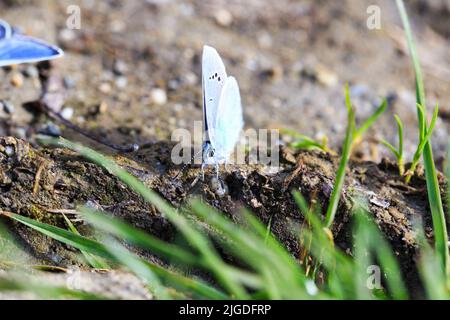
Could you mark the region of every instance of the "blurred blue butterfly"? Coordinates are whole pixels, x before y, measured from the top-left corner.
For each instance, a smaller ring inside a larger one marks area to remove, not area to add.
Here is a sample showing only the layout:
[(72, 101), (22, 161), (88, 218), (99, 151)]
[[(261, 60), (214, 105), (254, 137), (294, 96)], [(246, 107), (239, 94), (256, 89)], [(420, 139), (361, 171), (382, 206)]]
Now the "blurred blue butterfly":
[(38, 39), (21, 34), (12, 28), (7, 22), (0, 20), (0, 67), (10, 65), (16, 64), (37, 62), (54, 59), (63, 56), (63, 51), (58, 47), (50, 45), (43, 41)]

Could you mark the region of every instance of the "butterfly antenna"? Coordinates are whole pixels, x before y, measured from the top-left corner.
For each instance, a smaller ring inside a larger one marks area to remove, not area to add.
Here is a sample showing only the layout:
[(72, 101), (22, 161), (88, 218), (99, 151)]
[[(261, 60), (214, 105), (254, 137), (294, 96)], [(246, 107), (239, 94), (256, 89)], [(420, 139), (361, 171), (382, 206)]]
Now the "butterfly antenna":
[(43, 110), (48, 116), (57, 120), (69, 128), (86, 137), (98, 143), (106, 146), (112, 149), (122, 153), (128, 153), (137, 151), (141, 147), (137, 144), (125, 145), (126, 146), (113, 144), (90, 133), (84, 130), (70, 121), (66, 119), (57, 112), (54, 111), (41, 101), (41, 106)]

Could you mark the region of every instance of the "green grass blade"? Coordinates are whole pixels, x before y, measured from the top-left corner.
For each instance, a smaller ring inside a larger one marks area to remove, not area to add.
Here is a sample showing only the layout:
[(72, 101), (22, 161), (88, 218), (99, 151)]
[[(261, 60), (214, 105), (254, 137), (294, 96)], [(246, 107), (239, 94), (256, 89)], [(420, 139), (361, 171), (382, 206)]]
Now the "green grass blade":
[(320, 142), (315, 140), (305, 135), (299, 133), (293, 130), (287, 129), (282, 129), (281, 128), (280, 133), (290, 136), (298, 140), (294, 142), (289, 144), (292, 147), (296, 149), (304, 149), (308, 150), (313, 149), (318, 149), (331, 154), (335, 154), (334, 150), (329, 149), (327, 145), (327, 140), (328, 140), (325, 136), (324, 139)]
[(171, 300), (172, 298), (168, 291), (170, 290), (163, 286), (158, 277), (148, 265), (147, 263), (140, 259), (114, 240), (110, 239), (108, 244), (106, 246), (110, 254), (112, 254), (115, 259), (116, 260), (144, 281), (149, 289), (155, 296), (159, 300)]
[(361, 138), (364, 133), (368, 130), (370, 126), (372, 126), (381, 115), (386, 111), (388, 104), (386, 99), (383, 100), (383, 101), (374, 113), (367, 119), (366, 119), (356, 132), (355, 135), (354, 139), (357, 140)]
[[(203, 261), (200, 256), (198, 257), (178, 246), (164, 242), (117, 219), (111, 217), (107, 215), (85, 207), (81, 209), (83, 217), (97, 229), (108, 233), (118, 238), (151, 251), (159, 253), (163, 257), (177, 261), (185, 265), (202, 267), (203, 269), (208, 270), (208, 266)], [(228, 268), (235, 278), (251, 286), (259, 286), (259, 280), (244, 272), (239, 272), (232, 268)]]
[(399, 147), (398, 149), (399, 153), (399, 158), (403, 158), (404, 143), (403, 142), (403, 131), (404, 129), (403, 124), (399, 116), (398, 115), (394, 115), (395, 120), (397, 124), (398, 131)]
[(195, 255), (175, 245), (163, 241), (143, 231), (133, 227), (119, 220), (104, 214), (95, 211), (89, 208), (83, 207), (79, 210), (83, 213), (83, 217), (97, 229), (108, 233), (128, 242), (161, 255), (167, 258), (175, 260), (181, 263), (194, 266), (202, 263), (201, 259)]
[[(446, 195), (447, 207), (450, 208), (450, 143), (448, 143), (446, 153), (444, 168), (445, 175), (447, 180), (446, 193)], [(448, 215), (448, 219), (450, 219), (450, 210), (448, 210), (447, 215)]]
[[(94, 268), (99, 269), (110, 269), (110, 266), (102, 259), (93, 255), (92, 255), (84, 250), (80, 250), (89, 265)], [(64, 213), (63, 217), (71, 232), (77, 235), (81, 235), (73, 224), (67, 217)]]
[(103, 245), (95, 241), (75, 234), (69, 231), (53, 226), (22, 216), (12, 213), (0, 212), (0, 215), (6, 216), (27, 226), (58, 241), (62, 242), (79, 249), (81, 251), (90, 252), (88, 253), (107, 258), (111, 258), (107, 251)]
[(401, 271), (398, 263), (389, 244), (380, 233), (377, 226), (368, 218), (368, 212), (360, 207), (360, 208), (355, 211), (356, 225), (355, 239), (362, 238), (363, 247), (367, 250), (373, 250), (383, 272), (382, 273), (385, 277), (386, 284), (393, 299), (404, 300), (408, 298), (408, 294), (401, 276)]
[(347, 84), (346, 89), (346, 103), (348, 111), (348, 123), (342, 153), (341, 159), (338, 170), (336, 176), (335, 181), (327, 210), (325, 222), (325, 227), (330, 228), (334, 220), (336, 212), (338, 208), (339, 201), (343, 187), (345, 179), (345, 174), (346, 168), (350, 158), (353, 144), (353, 140), (355, 129), (355, 117), (350, 97), (349, 89)]
[(434, 300), (450, 300), (450, 290), (446, 287), (448, 278), (441, 266), (439, 257), (430, 246), (427, 241), (423, 230), (423, 226), (419, 223), (420, 227), (417, 231), (417, 239), (420, 250), (420, 255), (418, 263), (419, 273), (423, 283), (427, 298)]
[[(106, 246), (96, 241), (72, 233), (66, 230), (39, 222), (22, 216), (11, 213), (0, 212), (1, 215), (11, 218), (19, 222), (56, 240), (79, 249), (110, 260), (115, 260), (114, 255), (109, 252)], [(231, 298), (218, 290), (198, 280), (193, 280), (169, 271), (160, 266), (154, 265), (142, 260), (152, 271), (164, 280), (175, 287), (191, 292), (201, 299), (228, 299)]]
[(244, 213), (244, 219), (251, 228), (244, 230), (204, 204), (197, 200), (192, 200), (191, 205), (194, 214), (202, 221), (204, 221), (220, 232), (213, 234), (220, 240), (221, 234), (226, 240), (223, 244), (244, 262), (258, 272), (265, 280), (264, 284), (269, 297), (278, 299), (281, 291), (285, 298), (290, 297), (290, 299), (301, 298), (308, 298), (304, 285), (304, 278), (299, 267), (286, 250), (274, 239), (272, 235), (268, 236), (266, 245), (264, 245), (264, 237), (267, 235), (265, 226), (260, 223), (257, 219), (248, 213)]
[(398, 115), (394, 115), (395, 120), (397, 124), (398, 134), (399, 145), (398, 150), (397, 161), (399, 169), (399, 175), (402, 176), (404, 175), (405, 171), (404, 159), (403, 158), (404, 146), (403, 137), (404, 139), (403, 130), (403, 124), (399, 116)]
[[(424, 135), (418, 146), (414, 155), (413, 160), (406, 176), (406, 183), (409, 183), (410, 179), (414, 174), (416, 169), (423, 154), (424, 149), (427, 143), (431, 142), (431, 139), (438, 115), (439, 108), (437, 104), (431, 120), (430, 126), (426, 129), (426, 122), (425, 124)], [(417, 104), (418, 110), (424, 115), (424, 109), (421, 105)]]
[[(423, 156), (428, 194), (429, 203), (432, 215), (434, 234), (435, 232), (435, 246), (440, 258), (441, 265), (446, 274), (449, 274), (449, 260), (448, 237), (445, 218), (439, 186), (432, 150), (431, 143), (427, 142), (424, 149)], [(418, 56), (415, 45), (407, 13), (404, 4), (403, 0), (396, 0), (397, 6), (404, 26), (415, 74), (416, 91), (417, 103), (425, 107), (425, 94), (424, 83)], [(419, 113), (419, 127), (424, 123), (424, 115), (421, 119)]]
[(400, 152), (391, 144), (387, 141), (383, 139), (381, 142), (384, 146), (385, 146), (394, 154), (397, 159), (397, 162), (400, 158)]
[[(424, 106), (425, 106), (425, 91), (423, 78), (420, 63), (415, 44), (413, 37), (412, 31), (409, 20), (403, 0), (396, 0), (396, 2), (400, 15), (404, 28), (410, 53), (413, 66), (415, 74), (415, 78), (416, 96), (417, 102)], [(419, 118), (419, 123), (423, 123), (423, 118)]]
[(0, 291), (9, 291), (29, 293), (31, 292), (41, 299), (67, 299), (90, 300), (107, 300), (107, 298), (97, 294), (92, 294), (87, 292), (75, 290), (63, 287), (49, 285), (36, 280), (30, 279), (23, 275), (18, 274), (19, 277), (7, 278), (9, 279), (0, 278)]
[(333, 241), (328, 234), (329, 230), (325, 228), (317, 213), (315, 213), (309, 208), (307, 203), (302, 195), (298, 191), (294, 191), (293, 194), (295, 200), (298, 205), (301, 212), (304, 216), (311, 228), (303, 228), (301, 231), (301, 239), (303, 239), (303, 243), (309, 243), (312, 245), (307, 248), (310, 252), (327, 272), (327, 285), (331, 293), (331, 297), (336, 297), (340, 299), (354, 299), (353, 283), (355, 279), (354, 274), (354, 264), (350, 258), (336, 249)]
[(266, 233), (264, 237), (264, 243), (267, 244), (268, 239), (271, 234), (272, 220), (273, 217), (271, 216), (269, 220), (269, 222), (266, 228)]

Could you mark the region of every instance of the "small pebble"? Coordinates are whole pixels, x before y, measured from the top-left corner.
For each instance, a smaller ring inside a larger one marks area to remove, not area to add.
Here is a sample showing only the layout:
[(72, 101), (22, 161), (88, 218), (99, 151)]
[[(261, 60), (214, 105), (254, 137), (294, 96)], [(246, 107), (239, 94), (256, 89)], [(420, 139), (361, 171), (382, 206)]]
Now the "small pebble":
[(115, 33), (123, 33), (126, 28), (126, 24), (124, 21), (120, 20), (115, 20), (110, 23), (110, 30)]
[(278, 80), (282, 78), (283, 73), (283, 69), (279, 66), (275, 66), (262, 70), (260, 73), (260, 77), (264, 79)]
[(116, 75), (123, 75), (128, 72), (129, 69), (126, 63), (122, 60), (116, 60), (114, 64), (113, 71)]
[(120, 76), (116, 78), (115, 83), (116, 87), (121, 89), (125, 88), (128, 84), (128, 79), (124, 76)]
[(189, 85), (196, 85), (198, 82), (198, 78), (196, 74), (192, 72), (187, 72), (184, 76), (184, 78), (185, 82)]
[(169, 90), (173, 91), (177, 90), (180, 86), (180, 80), (178, 79), (172, 79), (168, 81), (167, 86)]
[(106, 94), (110, 93), (112, 89), (110, 84), (106, 82), (102, 83), (99, 87), (99, 89), (102, 93)]
[(16, 127), (18, 128), (15, 128), (14, 132), (14, 136), (16, 136), (18, 138), (25, 140), (27, 139), (27, 132), (26, 128), (20, 127)]
[(390, 205), (389, 201), (384, 200), (376, 197), (372, 197), (369, 201), (370, 201), (370, 203), (375, 205), (384, 209), (388, 208)]
[(102, 101), (98, 107), (98, 113), (103, 114), (107, 112), (108, 108), (108, 104), (104, 101)]
[(173, 106), (173, 107), (176, 112), (179, 112), (183, 110), (183, 105), (178, 103)]
[(48, 135), (58, 137), (59, 135), (60, 137), (62, 133), (60, 128), (56, 125), (52, 123), (49, 123), (43, 128), (41, 132)]
[(352, 97), (360, 97), (365, 95), (369, 92), (369, 88), (367, 86), (363, 85), (352, 85), (350, 88), (350, 93)]
[(73, 117), (74, 113), (74, 112), (73, 108), (69, 107), (67, 107), (63, 109), (60, 114), (64, 119), (69, 120)]
[(228, 192), (228, 188), (221, 180), (216, 177), (214, 177), (211, 179), (210, 186), (211, 189), (217, 196), (221, 197), (225, 196)]
[(70, 29), (63, 29), (59, 34), (59, 40), (63, 42), (69, 42), (74, 41), (77, 37), (77, 35), (75, 31)]
[(282, 107), (283, 103), (281, 99), (277, 98), (273, 98), (275, 99), (272, 99), (271, 104), (273, 108), (278, 108)]
[(63, 80), (65, 88), (68, 89), (74, 88), (76, 84), (76, 81), (72, 78), (68, 76), (65, 76)]
[(270, 35), (271, 34), (265, 33), (261, 33), (263, 34), (259, 34), (257, 38), (258, 44), (263, 48), (268, 48), (272, 47), (272, 39)]
[(101, 73), (100, 77), (100, 80), (103, 82), (110, 82), (114, 80), (115, 76), (114, 72), (113, 72), (109, 70), (105, 70)]
[(24, 75), (27, 77), (32, 78), (38, 78), (39, 76), (39, 72), (37, 68), (33, 65), (28, 65), (24, 71)]
[(214, 16), (215, 19), (217, 24), (224, 27), (227, 27), (231, 25), (233, 21), (233, 17), (231, 13), (228, 11), (224, 9), (221, 9), (217, 11)]
[(79, 116), (76, 118), (76, 122), (79, 124), (81, 124), (85, 123), (86, 120), (85, 119), (83, 116)]
[(5, 113), (10, 114), (14, 113), (15, 109), (14, 105), (11, 103), (5, 100), (0, 100), (0, 107)]
[(98, 210), (103, 210), (103, 209), (99, 203), (97, 201), (93, 200), (88, 200), (85, 204), (85, 206), (91, 209)]
[(14, 86), (19, 88), (23, 86), (24, 81), (24, 77), (23, 77), (22, 73), (16, 72), (12, 75), (11, 82), (11, 84)]
[(14, 155), (14, 147), (10, 146), (6, 146), (5, 149), (5, 154), (8, 156), (10, 156)]
[(262, 205), (257, 199), (253, 198), (250, 202), (253, 208), (258, 208), (262, 207)]
[(317, 80), (322, 84), (328, 87), (331, 87), (337, 84), (338, 80), (338, 79), (337, 75), (330, 70), (324, 66), (320, 65), (316, 65), (316, 72)]
[(167, 103), (167, 96), (166, 91), (160, 88), (155, 88), (151, 90), (150, 95), (152, 102), (158, 105), (163, 105)]
[(331, 87), (337, 84), (338, 80), (338, 76), (326, 67), (320, 64), (318, 64), (313, 66), (310, 65), (306, 65), (302, 67), (301, 72), (302, 76), (318, 82), (323, 85), (329, 87)]

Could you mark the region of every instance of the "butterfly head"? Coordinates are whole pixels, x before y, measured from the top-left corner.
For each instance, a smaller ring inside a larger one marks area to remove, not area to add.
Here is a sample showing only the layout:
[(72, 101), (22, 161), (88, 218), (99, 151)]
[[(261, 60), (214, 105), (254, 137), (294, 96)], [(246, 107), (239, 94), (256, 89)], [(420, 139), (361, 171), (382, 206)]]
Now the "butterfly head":
[(216, 164), (215, 153), (216, 153), (215, 150), (211, 144), (210, 141), (206, 141), (203, 146), (203, 153), (202, 151), (203, 159), (203, 164), (209, 165), (214, 164)]

